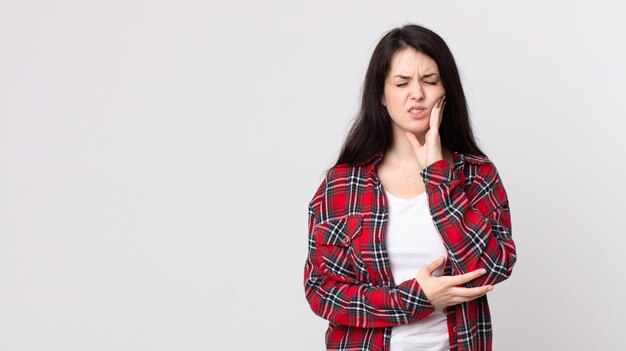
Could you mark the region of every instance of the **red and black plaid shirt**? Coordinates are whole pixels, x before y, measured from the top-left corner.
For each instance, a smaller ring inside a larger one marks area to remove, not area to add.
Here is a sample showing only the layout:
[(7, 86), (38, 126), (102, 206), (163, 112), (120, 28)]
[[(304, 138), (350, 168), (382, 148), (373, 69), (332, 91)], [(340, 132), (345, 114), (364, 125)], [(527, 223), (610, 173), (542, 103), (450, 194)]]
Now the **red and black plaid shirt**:
[[(370, 159), (357, 165), (339, 165), (332, 168), (323, 180), (309, 204), (308, 230), (308, 253), (304, 270), (304, 284), (306, 297), (312, 310), (330, 322), (325, 337), (327, 350), (375, 350), (388, 351), (392, 326), (407, 324), (427, 317), (434, 309), (415, 278), (395, 285), (385, 244), (385, 236), (388, 223), (387, 200), (375, 166), (384, 157), (381, 151)], [(446, 160), (439, 160), (422, 170), (420, 174), (425, 184), (431, 216), (447, 250), (447, 259), (443, 275), (458, 275), (482, 268), (488, 272), (463, 286), (470, 287), (499, 283), (510, 276), (516, 260), (516, 248), (511, 236), (511, 221), (507, 195), (495, 166), (487, 157), (454, 152), (454, 171)], [(451, 350), (460, 351), (492, 350), (492, 331), (487, 295), (474, 300), (446, 308)]]

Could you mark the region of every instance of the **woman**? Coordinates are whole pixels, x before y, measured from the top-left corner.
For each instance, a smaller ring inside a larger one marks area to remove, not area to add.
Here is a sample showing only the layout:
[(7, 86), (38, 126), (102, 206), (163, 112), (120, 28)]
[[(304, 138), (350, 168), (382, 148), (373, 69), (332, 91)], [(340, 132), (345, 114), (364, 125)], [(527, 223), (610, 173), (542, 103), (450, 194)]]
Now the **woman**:
[(415, 25), (407, 25), (388, 31), (375, 48), (365, 78), (360, 113), (349, 133), (336, 163), (327, 173), (309, 204), (309, 248), (304, 273), (305, 294), (312, 310), (330, 322), (325, 337), (327, 350), (491, 350), (492, 333), (487, 294), (493, 286), (509, 277), (516, 260), (507, 195), (495, 166), (477, 146), (470, 125), (467, 105), (454, 59), (443, 39), (428, 29)]

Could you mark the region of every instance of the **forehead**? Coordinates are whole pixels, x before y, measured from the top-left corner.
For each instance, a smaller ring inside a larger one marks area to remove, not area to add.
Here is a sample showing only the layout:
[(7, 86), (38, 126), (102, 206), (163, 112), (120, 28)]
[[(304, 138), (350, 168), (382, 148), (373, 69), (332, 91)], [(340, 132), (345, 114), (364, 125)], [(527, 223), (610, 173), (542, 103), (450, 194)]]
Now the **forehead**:
[(416, 73), (420, 75), (427, 73), (438, 73), (438, 67), (435, 61), (429, 56), (412, 48), (406, 48), (397, 51), (392, 55), (390, 69), (390, 76), (393, 76), (397, 74), (412, 76)]

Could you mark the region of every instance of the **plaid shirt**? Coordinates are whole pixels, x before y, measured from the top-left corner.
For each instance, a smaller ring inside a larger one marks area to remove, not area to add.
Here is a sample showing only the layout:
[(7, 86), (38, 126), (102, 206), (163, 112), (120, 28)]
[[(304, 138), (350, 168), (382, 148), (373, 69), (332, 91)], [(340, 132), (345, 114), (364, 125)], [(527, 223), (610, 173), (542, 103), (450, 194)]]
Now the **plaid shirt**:
[[(395, 285), (385, 244), (385, 235), (388, 222), (387, 200), (375, 167), (384, 154), (379, 152), (370, 159), (356, 165), (337, 165), (328, 172), (309, 204), (308, 213), (308, 254), (304, 269), (305, 295), (313, 312), (330, 322), (325, 335), (327, 350), (374, 350), (389, 351), (392, 326), (411, 323), (427, 317), (434, 309), (415, 278)], [(420, 174), (425, 184), (431, 216), (446, 248), (448, 256), (443, 275), (457, 275), (485, 267), (487, 273), (465, 284), (469, 287), (498, 283), (508, 278), (516, 261), (516, 248), (511, 236), (511, 221), (507, 195), (495, 166), (487, 157), (454, 152), (454, 170), (449, 167), (448, 160), (439, 160), (422, 170)], [(445, 308), (451, 351), (492, 350), (492, 331), (487, 295), (474, 300)]]

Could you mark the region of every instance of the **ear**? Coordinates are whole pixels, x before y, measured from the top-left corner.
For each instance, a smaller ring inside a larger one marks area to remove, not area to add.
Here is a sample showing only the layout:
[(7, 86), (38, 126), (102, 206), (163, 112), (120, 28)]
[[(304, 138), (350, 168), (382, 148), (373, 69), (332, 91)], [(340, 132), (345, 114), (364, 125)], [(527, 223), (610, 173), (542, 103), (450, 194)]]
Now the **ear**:
[(381, 98), (381, 103), (384, 107), (385, 105), (386, 107), (385, 98), (383, 95)]

